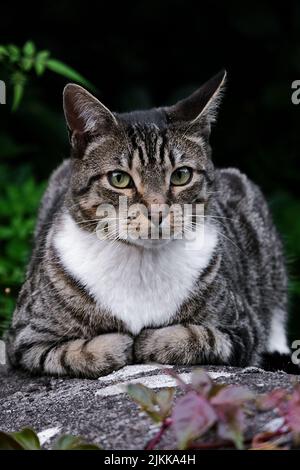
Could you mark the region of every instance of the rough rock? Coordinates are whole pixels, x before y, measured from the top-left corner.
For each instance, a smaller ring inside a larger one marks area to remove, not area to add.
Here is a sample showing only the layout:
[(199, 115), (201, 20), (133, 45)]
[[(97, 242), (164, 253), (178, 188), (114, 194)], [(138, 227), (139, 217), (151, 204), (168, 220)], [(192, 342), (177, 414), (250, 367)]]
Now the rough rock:
[[(60, 434), (68, 433), (82, 436), (91, 442), (95, 442), (107, 449), (142, 449), (147, 441), (153, 436), (157, 429), (150, 419), (140, 411), (136, 404), (132, 402), (126, 394), (125, 385), (130, 382), (139, 382), (156, 389), (175, 385), (174, 379), (164, 373), (165, 366), (153, 364), (149, 365), (129, 366), (108, 376), (95, 380), (43, 377), (30, 377), (24, 373), (7, 370), (4, 366), (0, 366), (0, 429), (4, 431), (16, 431), (28, 426), (36, 430), (46, 447)], [(253, 368), (214, 367), (203, 367), (218, 383), (238, 384), (247, 386), (258, 394), (280, 387), (289, 388), (294, 381), (300, 381), (299, 377), (280, 372), (273, 373)], [(250, 416), (249, 427), (257, 432), (262, 430), (276, 416), (272, 412)], [(185, 381), (190, 381), (192, 367), (173, 367)], [(171, 449), (175, 439), (169, 434), (165, 443)]]

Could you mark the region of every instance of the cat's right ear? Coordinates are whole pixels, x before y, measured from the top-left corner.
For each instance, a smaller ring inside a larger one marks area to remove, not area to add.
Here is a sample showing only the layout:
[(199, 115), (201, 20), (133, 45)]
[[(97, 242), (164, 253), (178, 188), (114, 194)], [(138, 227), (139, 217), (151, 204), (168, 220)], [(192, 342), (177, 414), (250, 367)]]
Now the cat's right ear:
[(63, 92), (63, 104), (66, 122), (70, 133), (70, 138), (72, 145), (77, 139), (77, 137), (100, 135), (108, 132), (118, 125), (117, 119), (111, 111), (107, 108), (96, 98), (86, 90), (80, 86), (75, 84), (67, 84)]
[(200, 131), (204, 135), (209, 135), (212, 123), (216, 120), (217, 111), (222, 97), (226, 80), (226, 71), (222, 70), (203, 85), (191, 95), (172, 106), (165, 109), (167, 115), (170, 123), (179, 126), (181, 126), (185, 133), (188, 131), (197, 135)]

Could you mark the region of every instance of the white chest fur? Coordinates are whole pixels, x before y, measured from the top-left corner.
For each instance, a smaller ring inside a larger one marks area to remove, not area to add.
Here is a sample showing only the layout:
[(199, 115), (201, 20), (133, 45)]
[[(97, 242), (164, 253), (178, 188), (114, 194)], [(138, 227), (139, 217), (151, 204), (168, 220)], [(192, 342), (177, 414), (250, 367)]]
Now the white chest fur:
[(54, 244), (67, 271), (84, 286), (93, 297), (98, 305), (104, 307), (116, 317), (124, 322), (133, 335), (139, 333), (143, 327), (147, 327), (164, 325), (175, 315), (179, 308), (192, 291), (195, 282), (201, 272), (209, 263), (217, 242), (217, 236), (212, 227), (205, 226), (204, 237), (187, 242), (180, 240), (174, 240), (159, 248), (149, 249), (98, 239), (95, 234), (90, 234), (80, 228), (69, 215), (65, 215), (61, 229), (54, 236)]

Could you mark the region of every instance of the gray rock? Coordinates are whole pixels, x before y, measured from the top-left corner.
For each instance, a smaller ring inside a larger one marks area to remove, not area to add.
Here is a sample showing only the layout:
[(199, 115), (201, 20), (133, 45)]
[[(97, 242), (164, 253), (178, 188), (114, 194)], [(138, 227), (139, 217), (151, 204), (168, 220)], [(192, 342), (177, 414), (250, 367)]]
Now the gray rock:
[[(0, 372), (1, 385), (0, 392), (0, 429), (4, 431), (15, 431), (29, 426), (37, 431), (46, 447), (60, 434), (69, 433), (82, 436), (90, 442), (95, 442), (107, 449), (142, 449), (146, 443), (155, 433), (157, 428), (146, 415), (141, 412), (136, 404), (130, 400), (125, 391), (125, 384), (131, 382), (140, 382), (155, 389), (174, 385), (173, 379), (162, 371), (167, 367), (152, 364), (143, 366), (130, 366), (98, 380), (94, 380), (42, 377), (33, 378), (23, 373), (10, 371), (1, 365)], [(259, 394), (279, 387), (290, 388), (293, 382), (300, 378), (281, 372), (273, 373), (254, 368), (242, 369), (230, 367), (208, 367), (203, 367), (219, 383), (245, 385)], [(249, 429), (256, 432), (264, 430), (267, 423), (277, 417), (274, 412), (252, 415), (249, 419)], [(192, 367), (173, 367), (188, 382)], [(174, 447), (174, 437), (169, 433), (164, 444), (168, 448)]]

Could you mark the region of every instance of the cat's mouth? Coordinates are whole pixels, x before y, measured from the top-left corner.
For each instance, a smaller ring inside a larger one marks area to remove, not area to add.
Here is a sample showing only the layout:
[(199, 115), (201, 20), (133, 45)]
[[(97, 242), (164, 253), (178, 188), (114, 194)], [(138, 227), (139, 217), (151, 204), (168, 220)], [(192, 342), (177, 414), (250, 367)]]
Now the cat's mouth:
[(181, 210), (177, 209), (177, 213), (168, 209), (163, 212), (159, 210), (153, 212), (146, 209), (145, 212), (138, 210), (124, 213), (120, 210), (115, 213), (109, 215), (105, 212), (103, 216), (99, 221), (96, 230), (97, 237), (100, 239), (124, 242), (128, 244), (148, 248), (159, 248), (166, 245), (174, 240), (183, 240), (187, 241), (195, 238), (196, 232), (202, 229), (204, 219), (201, 213), (199, 219), (197, 214), (195, 214), (191, 204), (191, 209), (185, 213)]
[(149, 239), (141, 239), (143, 238), (135, 239), (130, 239), (130, 235), (126, 241), (132, 245), (149, 249), (158, 249), (168, 244), (173, 240), (171, 239), (159, 239), (155, 240)]

